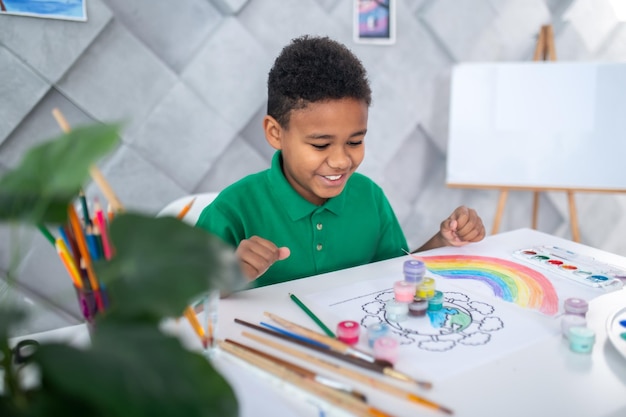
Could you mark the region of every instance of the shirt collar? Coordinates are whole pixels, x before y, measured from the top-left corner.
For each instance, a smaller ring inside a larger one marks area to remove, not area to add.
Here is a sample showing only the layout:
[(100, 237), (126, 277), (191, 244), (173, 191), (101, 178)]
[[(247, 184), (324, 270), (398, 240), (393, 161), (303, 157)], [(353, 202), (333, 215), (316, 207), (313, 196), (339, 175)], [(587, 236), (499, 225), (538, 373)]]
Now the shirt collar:
[(269, 176), (270, 187), (276, 198), (280, 199), (291, 219), (295, 221), (309, 215), (319, 209), (325, 209), (337, 215), (341, 214), (345, 205), (346, 196), (350, 183), (350, 179), (341, 194), (326, 201), (322, 206), (318, 206), (308, 201), (299, 194), (289, 183), (285, 177), (282, 170), (282, 152), (278, 151), (273, 155)]

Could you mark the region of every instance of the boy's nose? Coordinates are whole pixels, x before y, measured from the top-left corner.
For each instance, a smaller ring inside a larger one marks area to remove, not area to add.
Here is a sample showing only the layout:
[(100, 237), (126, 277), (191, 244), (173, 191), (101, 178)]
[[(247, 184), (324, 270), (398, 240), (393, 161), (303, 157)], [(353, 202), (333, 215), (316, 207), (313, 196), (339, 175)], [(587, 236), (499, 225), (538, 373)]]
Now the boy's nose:
[(352, 161), (348, 153), (342, 148), (334, 150), (328, 157), (327, 160), (328, 165), (332, 168), (336, 170), (345, 170), (350, 168), (352, 164)]

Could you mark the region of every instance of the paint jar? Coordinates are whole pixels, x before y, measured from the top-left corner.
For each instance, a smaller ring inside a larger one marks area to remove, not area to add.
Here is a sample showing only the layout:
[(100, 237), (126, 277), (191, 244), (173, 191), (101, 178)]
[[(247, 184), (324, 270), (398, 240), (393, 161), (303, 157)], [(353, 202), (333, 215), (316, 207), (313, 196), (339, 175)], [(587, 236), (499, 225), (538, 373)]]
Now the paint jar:
[(403, 303), (409, 303), (413, 301), (414, 295), (416, 291), (416, 284), (412, 282), (406, 281), (396, 281), (394, 284), (394, 296), (396, 301)]
[(428, 277), (426, 277), (418, 284), (415, 296), (419, 298), (425, 299), (429, 299), (434, 296), (435, 288), (435, 279)]
[(578, 315), (582, 317), (585, 317), (588, 310), (588, 302), (581, 298), (567, 298), (564, 302), (564, 309), (566, 314)]
[(360, 325), (355, 321), (349, 320), (339, 322), (336, 331), (337, 339), (349, 345), (354, 345), (358, 343), (360, 331)]
[(374, 350), (374, 357), (378, 360), (384, 360), (388, 361), (394, 365), (397, 360), (399, 348), (399, 343), (395, 338), (388, 336), (384, 336), (377, 339), (374, 343), (373, 352)]
[(561, 327), (564, 338), (568, 338), (569, 330), (572, 326), (586, 327), (586, 319), (578, 315), (570, 314), (564, 314), (561, 319)]
[(398, 302), (394, 299), (387, 301), (385, 305), (386, 318), (390, 321), (399, 322), (407, 319), (408, 315), (408, 303), (404, 303)]
[(429, 301), (425, 299), (414, 297), (413, 301), (409, 305), (409, 315), (415, 317), (421, 317), (426, 315), (426, 311), (429, 305)]
[(410, 282), (417, 284), (421, 281), (424, 275), (426, 269), (424, 263), (421, 261), (412, 259), (404, 262), (403, 267), (403, 272), (405, 281)]
[(570, 349), (574, 352), (581, 353), (590, 353), (592, 349), (595, 342), (595, 332), (591, 329), (587, 327), (577, 326), (573, 326), (569, 328), (568, 336)]
[(434, 293), (433, 297), (428, 300), (428, 305), (427, 310), (430, 311), (435, 311), (440, 310), (442, 309), (443, 301), (443, 293), (440, 291), (434, 291)]
[(385, 323), (376, 323), (370, 324), (367, 328), (367, 332), (368, 344), (370, 348), (373, 348), (375, 341), (379, 338), (388, 335), (390, 331), (389, 326)]

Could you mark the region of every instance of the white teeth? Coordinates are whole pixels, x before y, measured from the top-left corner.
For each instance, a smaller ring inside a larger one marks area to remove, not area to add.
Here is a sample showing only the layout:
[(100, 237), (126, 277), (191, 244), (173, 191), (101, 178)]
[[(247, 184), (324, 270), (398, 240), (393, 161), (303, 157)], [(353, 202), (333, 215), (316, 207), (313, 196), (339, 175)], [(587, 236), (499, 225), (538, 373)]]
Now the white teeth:
[(341, 178), (341, 175), (336, 175), (332, 176), (325, 176), (325, 178), (326, 178), (333, 181), (338, 179)]

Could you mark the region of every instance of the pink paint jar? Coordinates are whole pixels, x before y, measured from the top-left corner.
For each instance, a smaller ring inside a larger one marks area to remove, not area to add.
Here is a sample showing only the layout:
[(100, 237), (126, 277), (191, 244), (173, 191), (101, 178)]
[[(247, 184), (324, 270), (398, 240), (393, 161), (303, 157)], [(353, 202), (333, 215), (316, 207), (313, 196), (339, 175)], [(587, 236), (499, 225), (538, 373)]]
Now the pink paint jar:
[(406, 303), (412, 303), (416, 289), (416, 284), (413, 282), (406, 281), (396, 281), (394, 284), (394, 297), (397, 302)]
[(338, 340), (350, 345), (354, 345), (358, 343), (359, 339), (360, 331), (360, 325), (355, 321), (349, 320), (341, 321), (337, 326), (336, 332)]
[(381, 360), (387, 360), (393, 364), (397, 361), (398, 355), (399, 345), (398, 341), (394, 338), (389, 336), (383, 336), (375, 340), (373, 349), (375, 358)]

